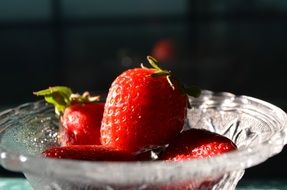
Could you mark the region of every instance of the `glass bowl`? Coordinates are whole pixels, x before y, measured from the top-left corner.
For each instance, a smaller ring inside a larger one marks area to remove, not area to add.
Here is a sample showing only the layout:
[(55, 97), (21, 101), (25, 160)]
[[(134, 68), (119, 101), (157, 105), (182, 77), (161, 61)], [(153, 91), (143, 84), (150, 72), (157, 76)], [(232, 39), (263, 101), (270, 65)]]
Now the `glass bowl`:
[(42, 158), (40, 152), (51, 146), (58, 146), (57, 139), (59, 125), (53, 107), (42, 101), (27, 103), (13, 109), (6, 110), (0, 114), (0, 145), (1, 165), (8, 170), (23, 172), (34, 189), (39, 190), (56, 190), (67, 189), (71, 190), (118, 189), (224, 189), (228, 190), (235, 189), (238, 182), (243, 175), (244, 169), (258, 164), (281, 151), (286, 142), (287, 118), (285, 112), (279, 108), (264, 101), (246, 96), (236, 96), (230, 93), (216, 93), (209, 91), (204, 91), (199, 98), (190, 98), (192, 109), (188, 110), (185, 128), (193, 127), (207, 129), (223, 135), (234, 141), (238, 147), (238, 150), (215, 157), (189, 161), (173, 162), (158, 161), (132, 162), (96, 162)]

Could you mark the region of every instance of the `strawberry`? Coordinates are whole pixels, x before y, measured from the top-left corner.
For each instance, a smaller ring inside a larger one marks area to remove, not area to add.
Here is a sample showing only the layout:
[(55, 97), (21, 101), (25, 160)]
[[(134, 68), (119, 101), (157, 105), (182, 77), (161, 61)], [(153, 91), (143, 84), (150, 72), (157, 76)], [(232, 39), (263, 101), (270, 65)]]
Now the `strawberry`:
[[(171, 72), (162, 69), (157, 65), (157, 61), (148, 55), (148, 60), (153, 68), (136, 68), (125, 71), (114, 80), (110, 88), (106, 101), (101, 128), (101, 140), (102, 144), (131, 152), (136, 152), (155, 147), (167, 144), (170, 140), (182, 130), (185, 118), (188, 99), (182, 88), (171, 75)], [(198, 95), (197, 91), (192, 91), (194, 96)]]
[(96, 144), (100, 144), (100, 129), (101, 123), (104, 107), (104, 103), (98, 103), (99, 97), (92, 97), (86, 92), (82, 95), (77, 94), (73, 94), (71, 89), (66, 87), (60, 86), (52, 87), (48, 89), (39, 91), (34, 94), (45, 97), (46, 101), (54, 105), (56, 113), (60, 116), (60, 121), (61, 125), (59, 135), (59, 141), (62, 146), (71, 145), (79, 145)]
[[(188, 160), (210, 157), (232, 151), (237, 149), (236, 145), (229, 139), (225, 137), (215, 133), (206, 130), (200, 129), (190, 129), (183, 132), (176, 137), (162, 153), (159, 157), (159, 160), (177, 161)], [(211, 190), (217, 182), (218, 183), (224, 176), (211, 176), (201, 179), (194, 179), (187, 181), (182, 182), (175, 185), (174, 184), (167, 186), (163, 186), (159, 189), (163, 190), (176, 189), (180, 190), (191, 189), (202, 189)]]
[(76, 104), (72, 105), (65, 109), (62, 118), (61, 116), (61, 121), (62, 125), (60, 133), (60, 141), (62, 145), (68, 145), (77, 144), (81, 145), (90, 144), (100, 144), (100, 128), (104, 107), (104, 103), (89, 103), (87, 104)]
[(191, 130), (184, 131), (173, 140), (166, 149), (159, 157), (160, 160), (173, 160), (171, 161), (189, 160), (199, 158), (211, 157), (217, 155), (232, 151), (237, 149), (235, 144), (229, 139), (223, 136), (206, 130), (198, 129), (189, 129)]
[(54, 147), (50, 148), (44, 151), (42, 154), (45, 157), (60, 159), (71, 159), (78, 160), (97, 161), (133, 161), (137, 158), (135, 156), (126, 152), (113, 149), (113, 148), (106, 147), (99, 145), (70, 145), (72, 146)]

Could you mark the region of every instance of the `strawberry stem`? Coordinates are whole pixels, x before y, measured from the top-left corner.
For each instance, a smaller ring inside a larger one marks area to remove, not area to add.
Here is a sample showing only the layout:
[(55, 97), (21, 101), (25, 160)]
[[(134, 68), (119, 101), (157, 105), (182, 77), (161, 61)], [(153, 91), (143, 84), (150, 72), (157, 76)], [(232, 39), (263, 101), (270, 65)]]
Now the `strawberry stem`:
[(156, 70), (156, 72), (152, 75), (156, 77), (159, 76), (167, 76), (171, 75), (171, 72), (167, 70), (162, 69), (159, 65), (157, 60), (151, 56), (147, 56), (147, 59), (148, 61), (152, 67), (152, 68)]
[(172, 81), (171, 76), (172, 75), (169, 75), (166, 77), (169, 84), (172, 88), (174, 91), (175, 89), (175, 87)]
[(161, 70), (160, 71), (164, 69), (161, 69), (158, 65), (158, 61), (154, 58), (151, 56), (147, 56), (147, 58), (148, 62), (152, 65), (151, 66), (157, 70)]
[(183, 93), (188, 95), (191, 96), (196, 97), (200, 96), (201, 92), (200, 88), (193, 86), (188, 87), (184, 85), (177, 80), (174, 75), (171, 74), (171, 71), (165, 70), (160, 67), (157, 60), (151, 56), (147, 56), (147, 59), (150, 64), (155, 71), (152, 75), (152, 77), (155, 77), (166, 76), (168, 82), (173, 90), (175, 89), (175, 83)]
[(71, 104), (76, 103), (83, 103), (94, 102), (99, 101), (100, 97), (98, 96), (92, 96), (88, 93), (90, 92), (85, 92), (81, 95), (79, 94), (73, 93), (71, 89), (67, 87), (63, 86), (53, 86), (55, 87), (50, 87), (47, 89), (42, 90), (35, 92), (33, 92), (34, 95), (39, 96), (44, 96), (45, 100), (49, 103), (54, 105), (56, 114), (60, 115), (64, 112), (65, 108), (69, 107)]

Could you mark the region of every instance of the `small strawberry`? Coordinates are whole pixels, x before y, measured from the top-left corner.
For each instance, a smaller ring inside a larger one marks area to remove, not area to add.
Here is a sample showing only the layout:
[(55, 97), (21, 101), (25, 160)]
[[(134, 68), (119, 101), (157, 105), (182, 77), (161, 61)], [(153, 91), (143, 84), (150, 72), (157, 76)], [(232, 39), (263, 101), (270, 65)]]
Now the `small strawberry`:
[(77, 160), (96, 161), (135, 161), (136, 157), (133, 155), (123, 151), (116, 150), (112, 148), (106, 147), (99, 145), (70, 145), (72, 146), (54, 147), (50, 148), (44, 151), (42, 154), (45, 157), (60, 159), (72, 159)]
[(199, 158), (211, 157), (213, 156), (222, 154), (227, 152), (232, 151), (237, 149), (236, 145), (229, 139), (223, 136), (206, 130), (198, 129), (189, 129), (191, 130), (184, 131), (173, 140), (159, 158), (161, 160), (169, 160), (173, 161), (188, 160)]
[(104, 103), (98, 103), (99, 97), (92, 97), (86, 92), (82, 95), (77, 94), (73, 94), (71, 89), (66, 87), (60, 86), (56, 86), (40, 91), (34, 93), (39, 96), (44, 96), (46, 101), (54, 105), (56, 113), (60, 116), (60, 121), (61, 125), (59, 135), (59, 141), (62, 146), (71, 145), (100, 144), (100, 129), (104, 106)]
[[(181, 86), (175, 81), (170, 72), (162, 69), (157, 65), (157, 61), (148, 55), (148, 60), (153, 68), (138, 68), (127, 70), (117, 77), (110, 87), (105, 106), (101, 128), (101, 140), (102, 144), (132, 152), (136, 152), (155, 147), (167, 144), (170, 140), (182, 130), (185, 118), (188, 99)], [(194, 95), (198, 95), (197, 91), (193, 91)]]

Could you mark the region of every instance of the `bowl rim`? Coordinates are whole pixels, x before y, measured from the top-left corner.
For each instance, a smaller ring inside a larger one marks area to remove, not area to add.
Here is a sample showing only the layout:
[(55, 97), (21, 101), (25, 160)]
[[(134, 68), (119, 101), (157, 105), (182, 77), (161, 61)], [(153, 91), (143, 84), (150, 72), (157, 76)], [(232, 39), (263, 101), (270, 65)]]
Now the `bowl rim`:
[[(282, 129), (278, 131), (268, 140), (259, 145), (241, 149), (210, 158), (198, 159), (187, 161), (172, 162), (164, 161), (147, 161), (125, 162), (107, 162), (68, 160), (63, 160), (22, 155), (16, 152), (7, 150), (0, 145), (0, 165), (9, 170), (42, 176), (57, 176), (67, 180), (83, 180), (89, 182), (92, 180), (99, 183), (122, 184), (149, 182), (161, 182), (183, 180), (190, 176), (197, 178), (208, 176), (212, 173), (221, 174), (238, 170), (242, 170), (260, 164), (272, 156), (279, 153), (283, 148), (287, 141), (287, 115), (282, 109), (270, 103), (253, 97), (242, 95), (238, 96), (228, 92), (213, 92), (208, 90), (204, 90), (199, 98), (191, 98), (194, 103), (209, 100), (212, 98), (222, 97), (226, 100), (233, 102), (238, 101), (248, 104), (254, 103), (262, 105), (271, 109), (274, 115), (279, 116), (280, 121), (278, 124), (282, 125)], [(0, 113), (2, 115), (18, 109), (19, 107), (36, 103), (32, 102), (23, 104), (14, 108), (6, 110)], [(200, 170), (192, 170), (192, 168), (200, 168)], [(110, 171), (107, 175), (103, 175), (106, 171)], [(232, 162), (227, 162), (224, 160), (232, 160)], [(261, 157), (255, 157), (260, 153)], [(0, 132), (5, 130), (0, 128)], [(58, 167), (55, 170), (54, 166)], [(44, 167), (46, 169), (39, 169)], [(126, 175), (119, 175), (124, 173)]]

